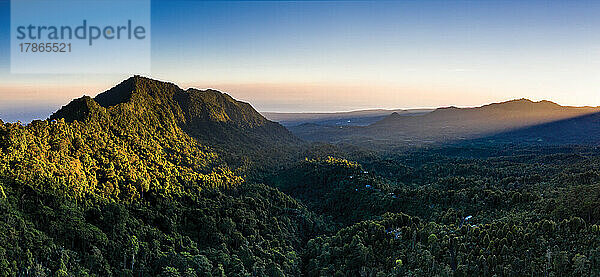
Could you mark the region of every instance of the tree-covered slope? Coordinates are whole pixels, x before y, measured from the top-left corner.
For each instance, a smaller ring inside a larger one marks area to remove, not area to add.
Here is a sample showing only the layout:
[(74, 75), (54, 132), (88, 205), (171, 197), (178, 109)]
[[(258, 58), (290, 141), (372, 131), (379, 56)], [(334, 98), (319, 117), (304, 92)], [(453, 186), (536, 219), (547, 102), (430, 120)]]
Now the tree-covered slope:
[(492, 145), (464, 146), (423, 149), (366, 159), (364, 165), (337, 158), (309, 159), (291, 167), (272, 179), (272, 183), (291, 195), (305, 202), (309, 208), (330, 218), (341, 227), (336, 233), (319, 236), (308, 242), (304, 256), (305, 276), (598, 276), (600, 265), (599, 238), (600, 206), (600, 154), (595, 147), (583, 146), (555, 147), (545, 146), (515, 145), (510, 148)]
[(128, 130), (146, 132), (158, 136), (164, 137), (164, 133), (183, 132), (205, 146), (209, 146), (233, 167), (266, 167), (289, 158), (291, 153), (297, 152), (300, 141), (281, 125), (266, 119), (255, 110), (250, 104), (238, 101), (226, 94), (215, 90), (200, 90), (192, 88), (184, 90), (174, 84), (138, 76), (133, 76), (109, 90), (98, 95), (94, 98), (85, 97), (74, 101), (52, 115), (51, 119), (64, 118), (67, 122), (78, 121), (104, 121), (112, 125), (127, 126)]
[(261, 185), (242, 184), (237, 189), (225, 190), (204, 190), (192, 198), (184, 197), (157, 200), (153, 203), (138, 201), (128, 204), (113, 202), (86, 204), (57, 195), (33, 191), (28, 188), (0, 181), (3, 191), (0, 200), (0, 276), (249, 276), (299, 276), (302, 268), (301, 252), (308, 239), (325, 230), (323, 221), (291, 198), (274, 189)]
[(236, 100), (224, 93), (212, 89), (200, 90), (192, 88), (184, 90), (171, 83), (164, 82), (138, 76), (134, 76), (118, 85), (110, 90), (100, 94), (94, 98), (99, 104), (118, 113), (123, 113), (120, 109), (111, 107), (124, 103), (132, 107), (138, 115), (143, 113), (154, 114), (166, 114), (161, 119), (173, 122), (179, 126), (189, 135), (208, 145), (231, 151), (234, 146), (239, 145), (237, 151), (244, 151), (250, 148), (256, 150), (263, 148), (274, 148), (278, 146), (289, 146), (300, 141), (280, 125), (266, 119), (253, 108), (250, 104)]
[[(215, 91), (183, 91), (175, 85), (135, 76), (94, 98), (85, 96), (69, 103), (46, 120), (24, 125), (16, 123), (2, 123), (0, 129), (0, 276), (246, 276), (250, 274), (261, 276), (300, 275), (302, 265), (300, 254), (307, 239), (327, 229), (322, 220), (296, 201), (275, 189), (262, 185), (245, 183), (242, 177), (232, 171), (213, 147), (222, 144), (212, 136), (220, 131), (228, 134), (233, 141), (243, 143), (260, 128), (281, 130), (281, 126), (264, 119), (249, 106)], [(207, 129), (193, 136), (189, 129), (203, 124), (218, 124), (220, 130)], [(297, 141), (286, 131), (268, 135), (287, 143)], [(248, 143), (270, 146), (273, 142), (264, 136)], [(236, 155), (236, 147), (230, 147), (230, 155)]]
[(308, 242), (306, 253), (307, 265), (307, 276), (597, 276), (600, 272), (600, 239), (600, 225), (588, 225), (580, 218), (573, 218), (557, 222), (551, 220), (517, 216), (503, 218), (488, 224), (438, 224), (434, 222), (424, 222), (416, 218), (401, 214), (385, 214), (381, 220), (362, 222), (340, 230), (336, 235), (318, 237)]
[(155, 120), (156, 124), (143, 124), (138, 121), (120, 118), (131, 123), (117, 123), (103, 108), (85, 98), (80, 102), (89, 103), (95, 114), (93, 120), (66, 122), (62, 119), (42, 121), (36, 121), (26, 126), (18, 124), (4, 124), (0, 129), (2, 155), (0, 159), (0, 175), (23, 185), (37, 189), (57, 191), (76, 198), (86, 198), (90, 196), (118, 200), (130, 200), (152, 196), (178, 194), (195, 191), (205, 187), (230, 186), (242, 181), (226, 167), (222, 166), (218, 156), (188, 136), (174, 125), (170, 125), (156, 118), (148, 117), (147, 120)]
[(183, 118), (177, 102), (169, 96), (178, 91), (176, 86), (139, 77), (133, 77), (97, 97), (99, 102), (87, 96), (75, 100), (52, 115), (50, 120), (32, 122), (25, 126), (7, 123), (0, 126), (0, 147), (3, 154), (0, 158), (0, 176), (36, 189), (57, 191), (76, 198), (97, 197), (107, 199), (130, 201), (138, 198), (177, 195), (196, 192), (207, 187), (230, 187), (241, 182), (241, 178), (234, 175), (214, 151), (206, 147), (183, 131), (179, 123)]

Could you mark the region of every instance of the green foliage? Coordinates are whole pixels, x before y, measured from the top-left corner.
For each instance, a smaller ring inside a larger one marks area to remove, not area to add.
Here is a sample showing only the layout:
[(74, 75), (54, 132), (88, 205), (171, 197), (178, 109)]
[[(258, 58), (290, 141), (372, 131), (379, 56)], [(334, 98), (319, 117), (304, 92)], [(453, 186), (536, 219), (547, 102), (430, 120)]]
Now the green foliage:
[(60, 276), (118, 276), (125, 275), (140, 276), (210, 276), (214, 273), (222, 272), (228, 276), (246, 275), (261, 268), (278, 276), (296, 276), (300, 274), (302, 262), (297, 254), (309, 238), (325, 230), (325, 223), (293, 199), (274, 189), (263, 185), (241, 185), (236, 189), (226, 191), (205, 190), (192, 199), (188, 197), (161, 200), (154, 204), (134, 203), (130, 204), (104, 203), (82, 205), (53, 195), (38, 193), (32, 190), (18, 192), (19, 188), (9, 191), (9, 198), (0, 201), (0, 270), (10, 276), (23, 272), (42, 272)]
[[(484, 152), (474, 148), (438, 148), (393, 154), (379, 158), (363, 154), (364, 165), (346, 162), (342, 159), (308, 159), (290, 167), (270, 179), (270, 183), (305, 202), (312, 209), (346, 226), (335, 234), (318, 237), (308, 242), (305, 254), (306, 274), (310, 276), (405, 275), (429, 276), (433, 275), (486, 276), (546, 274), (553, 276), (595, 276), (600, 262), (597, 249), (600, 245), (597, 209), (600, 205), (597, 175), (600, 171), (600, 153), (594, 148), (580, 146), (501, 149), (491, 145)], [(398, 266), (396, 260), (402, 260), (402, 266)]]
[[(309, 242), (306, 251), (308, 268), (307, 276), (333, 275), (336, 270), (347, 276), (357, 276), (365, 272), (374, 276), (379, 274), (390, 275), (419, 275), (434, 276), (457, 274), (468, 276), (481, 276), (508, 275), (525, 276), (533, 274), (548, 274), (556, 276), (587, 276), (600, 274), (597, 268), (589, 265), (599, 257), (600, 238), (588, 228), (574, 229), (568, 226), (581, 219), (575, 218), (559, 223), (553, 231), (542, 228), (546, 220), (532, 221), (528, 218), (503, 218), (493, 223), (458, 228), (434, 223), (426, 223), (403, 214), (385, 214), (382, 220), (361, 222), (341, 230), (335, 235), (315, 238)], [(429, 247), (432, 236), (443, 237), (435, 248)], [(589, 260), (586, 255), (595, 257)], [(561, 249), (573, 249), (568, 252)]]
[[(19, 124), (5, 124), (0, 127), (0, 138), (4, 155), (0, 156), (0, 176), (39, 190), (49, 189), (78, 199), (95, 198), (112, 200), (131, 201), (142, 198), (169, 197), (173, 195), (194, 194), (203, 188), (230, 187), (240, 183), (242, 179), (231, 172), (213, 151), (201, 145), (179, 128), (177, 109), (173, 108), (166, 99), (146, 97), (142, 94), (159, 91), (165, 94), (169, 92), (169, 85), (157, 82), (145, 82), (134, 78), (112, 89), (118, 91), (126, 90), (123, 86), (131, 85), (140, 86), (151, 85), (160, 86), (148, 92), (141, 88), (130, 96), (133, 100), (105, 108), (89, 97), (84, 97), (74, 101), (53, 115), (52, 120), (36, 121), (26, 126)], [(160, 106), (161, 101), (167, 102)]]
[(168, 196), (174, 194), (192, 193), (205, 187), (229, 187), (240, 183), (241, 179), (226, 168), (214, 163), (219, 160), (216, 155), (200, 146), (195, 141), (176, 131), (164, 133), (164, 137), (150, 135), (152, 131), (139, 133), (123, 127), (105, 122), (93, 122), (83, 123), (78, 121), (68, 123), (60, 119), (55, 121), (38, 121), (26, 126), (15, 124), (7, 124), (0, 127), (5, 134), (6, 146), (5, 154), (0, 157), (0, 176), (39, 190), (50, 190), (62, 193), (71, 197), (81, 199), (92, 196), (96, 198), (129, 201), (146, 197)]
[[(216, 91), (182, 90), (177, 86), (136, 76), (95, 98), (84, 97), (73, 101), (47, 120), (23, 124), (0, 123), (0, 276), (531, 276), (600, 276), (600, 150), (586, 146), (544, 146), (476, 144), (401, 149), (385, 152), (372, 151), (352, 145), (302, 144), (279, 125), (266, 120), (249, 106)], [(256, 184), (263, 179), (268, 185)]]
[[(326, 227), (322, 220), (312, 214), (294, 200), (268, 186), (244, 184), (240, 176), (229, 169), (226, 163), (211, 146), (220, 144), (190, 131), (191, 126), (218, 124), (222, 129), (203, 129), (209, 133), (227, 132), (238, 141), (252, 136), (256, 129), (266, 125), (285, 130), (271, 137), (281, 137), (283, 142), (297, 141), (281, 126), (266, 120), (249, 106), (216, 91), (184, 91), (174, 85), (135, 76), (94, 98), (84, 97), (75, 100), (44, 121), (35, 121), (27, 125), (3, 123), (0, 127), (0, 202), (2, 209), (0, 253), (0, 271), (7, 275), (106, 276), (208, 276), (212, 274), (232, 276), (268, 270), (293, 275), (299, 274), (302, 263), (298, 254), (309, 237)], [(271, 141), (249, 141), (259, 146)], [(229, 155), (236, 156), (234, 149), (228, 149)]]

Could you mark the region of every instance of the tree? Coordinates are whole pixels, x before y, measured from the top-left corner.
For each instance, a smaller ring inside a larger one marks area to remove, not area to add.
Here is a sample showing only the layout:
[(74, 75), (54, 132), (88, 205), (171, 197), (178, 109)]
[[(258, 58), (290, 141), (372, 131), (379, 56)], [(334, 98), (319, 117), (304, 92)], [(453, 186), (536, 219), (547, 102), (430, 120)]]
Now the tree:
[(581, 276), (583, 276), (588, 275), (589, 269), (589, 262), (586, 256), (581, 254), (577, 254), (573, 257), (572, 261), (574, 268), (575, 273)]

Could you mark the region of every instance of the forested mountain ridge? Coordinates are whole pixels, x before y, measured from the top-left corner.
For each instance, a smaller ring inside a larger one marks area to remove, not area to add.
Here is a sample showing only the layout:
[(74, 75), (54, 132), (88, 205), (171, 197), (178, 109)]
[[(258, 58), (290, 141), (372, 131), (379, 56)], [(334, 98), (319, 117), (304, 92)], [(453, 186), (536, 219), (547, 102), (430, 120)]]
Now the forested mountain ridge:
[(554, 145), (559, 144), (578, 144), (597, 145), (600, 141), (600, 111), (579, 116), (531, 126), (516, 129), (506, 132), (495, 134), (472, 141), (479, 144), (480, 142), (487, 143), (492, 142), (499, 143), (513, 143), (517, 142), (521, 143)]
[[(24, 183), (35, 188), (50, 187), (72, 196), (82, 197), (86, 194), (96, 195), (102, 198), (123, 199), (131, 200), (146, 196), (159, 194), (164, 195), (185, 193), (187, 189), (197, 190), (203, 187), (230, 186), (242, 181), (230, 170), (233, 158), (243, 161), (250, 160), (251, 154), (264, 148), (275, 149), (300, 142), (279, 124), (268, 121), (246, 103), (239, 102), (227, 95), (213, 90), (201, 91), (195, 89), (183, 90), (176, 85), (138, 76), (134, 76), (94, 98), (86, 96), (76, 99), (53, 114), (49, 120), (33, 122), (25, 126), (7, 123), (0, 126), (0, 146), (5, 154), (0, 160), (3, 175)], [(275, 154), (265, 151), (264, 160), (277, 158)]]
[(128, 126), (129, 130), (147, 131), (154, 136), (169, 136), (176, 133), (180, 135), (180, 131), (196, 140), (201, 144), (212, 148), (225, 161), (233, 168), (265, 167), (291, 157), (290, 153), (296, 152), (301, 141), (279, 124), (266, 119), (255, 110), (250, 104), (236, 100), (224, 93), (212, 89), (200, 90), (192, 88), (184, 90), (174, 84), (139, 76), (133, 76), (105, 92), (98, 94), (95, 98), (85, 97), (73, 101), (52, 115), (51, 119), (64, 118), (68, 123), (75, 120), (94, 123), (101, 122), (110, 125)]
[[(547, 101), (542, 101), (536, 102), (526, 99), (519, 99), (499, 103), (495, 103), (473, 108), (462, 108), (450, 107), (437, 109), (430, 113), (418, 118), (418, 123), (424, 124), (423, 128), (440, 129), (455, 129), (456, 136), (468, 137), (474, 135), (482, 135), (501, 132), (508, 130), (529, 126), (551, 122), (597, 112), (600, 112), (600, 108), (588, 107), (575, 107), (561, 106), (553, 102)], [(387, 118), (372, 125), (369, 127), (374, 129), (381, 128), (405, 128), (410, 126), (410, 120), (393, 114)]]
[[(173, 121), (180, 123), (190, 121), (204, 121), (227, 122), (240, 126), (254, 127), (266, 124), (267, 120), (255, 111), (248, 103), (240, 102), (223, 93), (209, 89), (204, 91), (191, 88), (185, 91), (173, 83), (160, 81), (136, 75), (125, 80), (114, 87), (97, 95), (93, 100), (101, 106), (116, 113), (124, 111), (115, 107), (119, 105), (131, 105), (143, 109), (147, 112), (158, 113), (169, 111), (173, 113)], [(50, 118), (64, 118), (70, 121), (79, 119), (71, 117), (61, 109)]]
[[(241, 178), (234, 175), (216, 153), (189, 136), (177, 125), (177, 110), (157, 107), (155, 102), (167, 99), (145, 97), (133, 93), (130, 100), (106, 108), (87, 95), (73, 101), (51, 116), (49, 120), (32, 122), (26, 126), (8, 123), (0, 126), (0, 144), (3, 154), (0, 158), (0, 175), (19, 184), (46, 191), (56, 191), (74, 198), (85, 199), (93, 198), (132, 201), (139, 198), (160, 197), (190, 193), (208, 187), (231, 186), (241, 182)], [(140, 86), (143, 82), (136, 81), (140, 77), (134, 77), (119, 85), (117, 89), (133, 84)], [(167, 94), (170, 86), (166, 86), (160, 93)], [(105, 105), (111, 102), (101, 101)], [(166, 105), (175, 105), (172, 101)]]
[[(74, 103), (82, 100), (75, 101), (52, 115), (50, 119), (63, 118), (68, 121), (79, 120), (86, 120), (80, 115), (95, 117), (88, 111), (99, 111), (98, 107), (90, 107), (94, 101), (112, 115), (118, 118), (124, 117), (133, 120), (145, 120), (147, 116), (158, 115), (158, 120), (176, 124), (196, 138), (205, 139), (205, 143), (216, 143), (210, 139), (237, 139), (225, 132), (235, 130), (246, 136), (270, 135), (273, 139), (278, 135), (280, 141), (298, 142), (296, 138), (280, 125), (266, 119), (247, 103), (238, 101), (226, 94), (212, 89), (200, 90), (192, 88), (184, 90), (172, 83), (164, 82), (136, 75), (126, 80), (109, 90), (99, 94), (94, 98), (84, 97), (85, 105)], [(256, 138), (258, 143), (269, 143)], [(211, 130), (210, 128), (220, 126), (219, 130)]]
[[(211, 146), (222, 143), (210, 140), (212, 134), (192, 136), (188, 129), (201, 123), (216, 124), (242, 147), (244, 142), (269, 147), (275, 143), (299, 141), (279, 125), (266, 120), (247, 104), (238, 102), (226, 95), (215, 91), (183, 90), (172, 84), (135, 76), (94, 98), (87, 96), (74, 100), (52, 115), (50, 119), (23, 125), (19, 123), (3, 123), (0, 128), (0, 276), (180, 276), (194, 276), (299, 275), (301, 271), (300, 251), (307, 240), (327, 228), (323, 221), (295, 200), (272, 188), (263, 185), (246, 183)], [(248, 141), (249, 137), (266, 130), (271, 137), (254, 136), (255, 141)], [(239, 154), (237, 147), (226, 148), (234, 156)]]

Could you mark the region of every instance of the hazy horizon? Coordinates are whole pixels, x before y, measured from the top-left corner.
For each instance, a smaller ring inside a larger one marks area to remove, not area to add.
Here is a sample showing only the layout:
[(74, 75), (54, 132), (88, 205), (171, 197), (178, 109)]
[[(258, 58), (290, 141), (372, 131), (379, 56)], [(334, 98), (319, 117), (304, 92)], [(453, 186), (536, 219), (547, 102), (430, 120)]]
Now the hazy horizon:
[[(568, 105), (549, 99), (534, 99), (523, 97), (508, 98), (497, 101), (486, 102), (470, 105), (462, 105), (452, 104), (433, 106), (416, 106), (392, 107), (382, 104), (381, 106), (342, 110), (294, 110), (290, 111), (266, 110), (259, 109), (251, 100), (237, 98), (232, 92), (213, 87), (181, 86), (175, 82), (146, 76), (146, 77), (166, 82), (174, 83), (184, 89), (188, 89), (192, 88), (201, 90), (210, 89), (214, 89), (227, 94), (231, 95), (234, 99), (249, 103), (261, 114), (273, 113), (290, 114), (326, 114), (347, 113), (364, 111), (381, 110), (389, 111), (398, 110), (402, 110), (435, 109), (447, 107), (468, 108), (480, 107), (485, 105), (523, 99), (531, 100), (535, 102), (544, 101), (550, 101), (562, 106), (581, 107), (599, 107), (590, 105)], [(87, 95), (93, 97), (115, 86), (121, 82), (117, 82), (110, 86), (102, 89), (94, 93), (84, 93), (62, 103), (45, 103), (33, 102), (27, 105), (21, 106), (17, 105), (10, 107), (0, 107), (0, 120), (7, 122), (15, 122), (19, 121), (25, 123), (31, 122), (33, 120), (42, 120), (47, 119), (50, 115), (64, 106), (74, 99)]]

